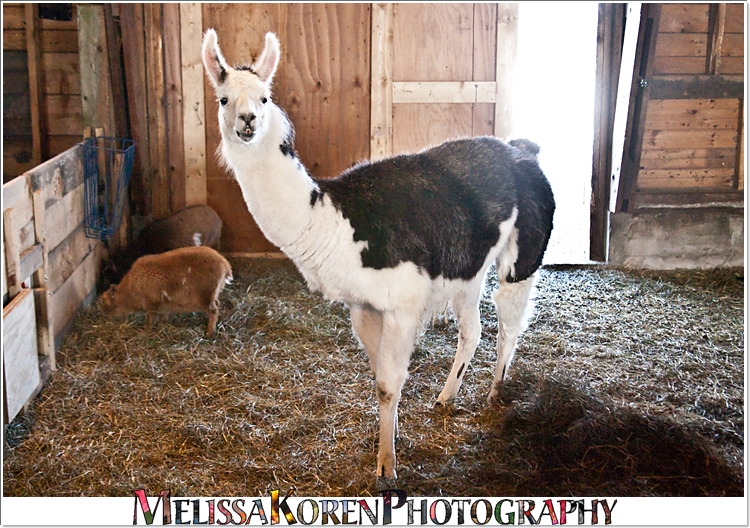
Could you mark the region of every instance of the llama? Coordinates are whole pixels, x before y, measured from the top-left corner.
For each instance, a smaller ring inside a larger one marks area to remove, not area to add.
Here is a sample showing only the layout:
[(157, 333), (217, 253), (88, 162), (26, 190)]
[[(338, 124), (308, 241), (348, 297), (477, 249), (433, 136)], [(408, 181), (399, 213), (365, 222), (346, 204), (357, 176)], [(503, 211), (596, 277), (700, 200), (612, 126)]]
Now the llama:
[(219, 102), (220, 158), (235, 174), (246, 204), (265, 236), (291, 258), (311, 289), (322, 292), (329, 300), (344, 302), (349, 308), (352, 326), (367, 354), (374, 374), (380, 426), (376, 473), (379, 477), (396, 478), (395, 438), (397, 409), (417, 335), (433, 313), (450, 303), (459, 324), (458, 350), (448, 379), (437, 400), (440, 404), (454, 399), (481, 335), (479, 301), (488, 268), (495, 262), (501, 286), (493, 293), (499, 316), (498, 361), (488, 402), (497, 395), (497, 385), (506, 376), (518, 335), (523, 330), (532, 286), (550, 236), (555, 205), (550, 186), (534, 156), (539, 147), (527, 140), (511, 146), (491, 137), (457, 139), (412, 155), (400, 155), (376, 162), (360, 162), (332, 180), (315, 179), (305, 170), (294, 148), (294, 129), (285, 112), (272, 102), (271, 86), (280, 58), (280, 45), (274, 33), (266, 33), (264, 49), (252, 66), (229, 67), (221, 52), (214, 29), (205, 32), (202, 51), (204, 66)]
[(147, 255), (137, 259), (118, 285), (112, 285), (101, 297), (101, 306), (103, 311), (118, 316), (145, 310), (147, 316), (146, 325), (153, 326), (157, 313), (180, 313), (202, 311), (208, 315), (207, 333), (208, 337), (214, 337), (219, 311), (218, 297), (224, 287), (232, 281), (233, 277), (231, 267), (227, 260), (215, 250), (206, 246), (181, 248), (153, 255)]

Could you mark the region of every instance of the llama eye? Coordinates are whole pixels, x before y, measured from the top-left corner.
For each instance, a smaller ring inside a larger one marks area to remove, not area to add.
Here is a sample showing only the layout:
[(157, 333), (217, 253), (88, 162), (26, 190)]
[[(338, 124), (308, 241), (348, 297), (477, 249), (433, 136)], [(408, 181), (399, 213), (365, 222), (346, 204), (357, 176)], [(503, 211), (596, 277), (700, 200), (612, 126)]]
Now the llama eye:
[(261, 99), (261, 103), (264, 104), (268, 103), (267, 102), (267, 97), (266, 99), (265, 97)]
[(222, 106), (226, 106), (224, 105), (228, 104), (228, 98), (224, 97), (220, 99), (220, 103)]

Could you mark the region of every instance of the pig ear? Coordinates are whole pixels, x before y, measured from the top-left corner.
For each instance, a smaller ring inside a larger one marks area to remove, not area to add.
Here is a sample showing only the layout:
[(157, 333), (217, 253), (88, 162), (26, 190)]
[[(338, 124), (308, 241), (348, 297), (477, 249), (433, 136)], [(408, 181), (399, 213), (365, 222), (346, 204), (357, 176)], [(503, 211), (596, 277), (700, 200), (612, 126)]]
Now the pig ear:
[(214, 29), (208, 29), (204, 36), (202, 51), (203, 62), (207, 73), (214, 87), (217, 87), (225, 81), (227, 73), (228, 67), (224, 58), (218, 45), (216, 33)]
[(265, 36), (265, 46), (259, 58), (253, 66), (253, 70), (264, 83), (271, 84), (279, 62), (280, 56), (280, 45), (278, 39), (274, 33), (268, 32)]

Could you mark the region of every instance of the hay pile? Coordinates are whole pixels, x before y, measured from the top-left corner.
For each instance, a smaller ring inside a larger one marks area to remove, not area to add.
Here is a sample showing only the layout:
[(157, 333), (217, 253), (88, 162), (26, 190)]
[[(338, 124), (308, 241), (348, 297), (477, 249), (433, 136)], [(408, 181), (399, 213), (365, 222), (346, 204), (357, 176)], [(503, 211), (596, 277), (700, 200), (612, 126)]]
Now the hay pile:
[[(495, 362), (496, 313), (488, 293), (482, 300), (483, 337), (455, 404), (443, 409), (433, 405), (450, 370), (458, 329), (453, 318), (442, 319), (427, 331), (415, 350), (400, 409), (399, 486), (411, 496), (582, 496), (743, 495), (744, 403), (743, 271), (644, 273), (572, 268), (546, 268), (538, 284), (536, 317), (522, 338), (497, 410), (485, 406)], [(309, 292), (291, 262), (231, 259), (236, 281), (223, 292), (217, 338), (205, 339), (205, 315), (173, 315), (148, 331), (141, 314), (113, 321), (95, 307), (80, 317), (60, 352), (60, 368), (26, 415), (18, 417), (5, 431), (4, 490), (5, 496), (129, 496), (137, 486), (155, 492), (170, 487), (173, 496), (264, 496), (268, 489), (297, 487), (297, 496), (375, 496), (384, 485), (374, 478), (377, 449), (377, 406), (367, 358), (352, 335), (346, 308)]]

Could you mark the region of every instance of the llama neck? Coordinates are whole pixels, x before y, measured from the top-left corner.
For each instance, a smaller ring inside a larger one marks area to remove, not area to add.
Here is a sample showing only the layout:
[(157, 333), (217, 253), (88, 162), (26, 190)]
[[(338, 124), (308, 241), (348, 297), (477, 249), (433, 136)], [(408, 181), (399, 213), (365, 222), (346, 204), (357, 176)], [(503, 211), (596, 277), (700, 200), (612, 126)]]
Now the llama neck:
[(310, 203), (311, 192), (318, 187), (295, 154), (292, 146), (293, 130), (292, 125), (282, 110), (269, 101), (271, 119), (267, 130), (257, 141), (249, 145), (222, 139), (222, 154), (226, 163), (232, 168), (250, 212), (268, 240), (283, 249), (296, 242), (309, 225), (312, 214)]

